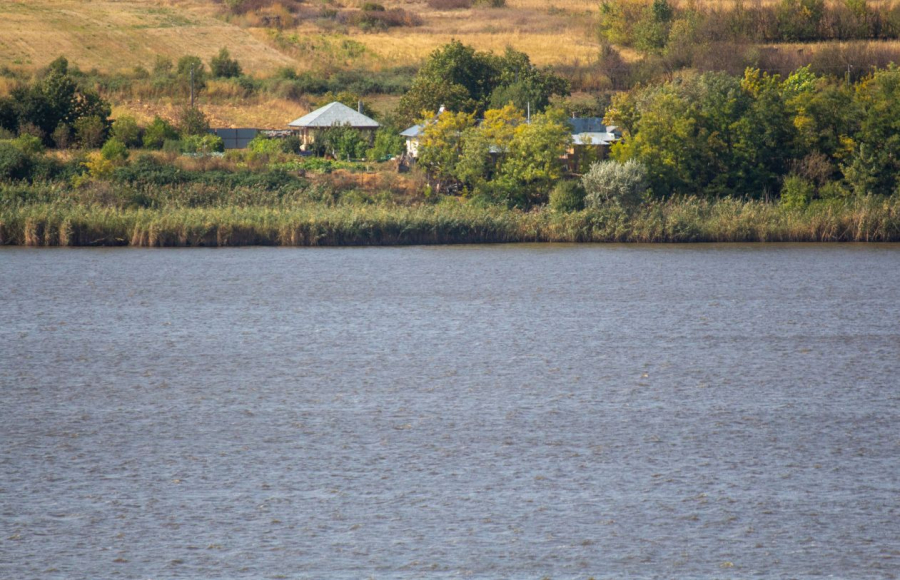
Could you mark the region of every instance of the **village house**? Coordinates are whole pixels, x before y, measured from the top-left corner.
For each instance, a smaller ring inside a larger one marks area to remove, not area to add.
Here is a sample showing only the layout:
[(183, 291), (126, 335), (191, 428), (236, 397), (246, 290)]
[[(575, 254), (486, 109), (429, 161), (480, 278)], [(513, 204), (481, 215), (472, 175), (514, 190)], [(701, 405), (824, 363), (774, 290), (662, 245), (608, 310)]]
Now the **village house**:
[[(572, 143), (567, 152), (565, 160), (569, 172), (577, 173), (586, 166), (595, 161), (605, 159), (608, 155), (611, 144), (621, 139), (621, 132), (617, 127), (604, 124), (603, 119), (599, 117), (587, 117), (581, 118), (574, 117), (566, 119), (571, 131)], [(420, 143), (426, 126), (417, 124), (399, 134), (406, 139), (406, 157), (417, 160)], [(442, 106), (438, 115), (445, 110)]]
[(289, 125), (298, 135), (301, 140), (301, 147), (305, 152), (315, 141), (317, 134), (332, 127), (347, 126), (357, 130), (368, 139), (369, 143), (373, 143), (375, 131), (380, 127), (379, 123), (365, 115), (361, 112), (362, 106), (355, 110), (339, 102), (333, 102), (292, 121)]
[(621, 139), (621, 131), (615, 126), (604, 124), (603, 119), (599, 117), (588, 117), (580, 118), (572, 117), (566, 120), (571, 129), (572, 143), (567, 153), (566, 162), (568, 170), (573, 173), (577, 173), (586, 168), (592, 163), (607, 158), (610, 146), (615, 142)]

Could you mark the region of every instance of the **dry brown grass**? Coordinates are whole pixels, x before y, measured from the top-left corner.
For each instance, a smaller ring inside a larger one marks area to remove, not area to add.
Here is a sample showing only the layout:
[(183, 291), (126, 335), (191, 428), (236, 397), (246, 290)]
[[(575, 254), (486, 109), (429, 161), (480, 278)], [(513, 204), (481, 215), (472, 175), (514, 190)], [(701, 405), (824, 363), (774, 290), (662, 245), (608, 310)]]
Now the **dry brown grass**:
[[(264, 129), (284, 129), (287, 123), (309, 112), (308, 108), (295, 102), (279, 99), (255, 98), (237, 101), (211, 102), (201, 98), (197, 105), (209, 116), (211, 126), (219, 128), (236, 127), (250, 127)], [(175, 123), (184, 103), (174, 102), (171, 98), (153, 101), (123, 101), (115, 103), (112, 113), (113, 117), (129, 115), (134, 117), (140, 125), (147, 125), (156, 115)]]
[(97, 68), (108, 73), (137, 66), (151, 67), (157, 54), (175, 59), (186, 54), (194, 54), (208, 60), (224, 45), (240, 61), (246, 70), (263, 74), (282, 66), (295, 64), (292, 60), (256, 38), (247, 31), (226, 23), (214, 17), (207, 3), (199, 0), (173, 3), (160, 0), (95, 0), (91, 1), (65, 0), (2, 0), (0, 7), (0, 65), (34, 68), (44, 66), (58, 56), (63, 55), (84, 69)]
[[(209, 0), (1, 0), (0, 11), (0, 65), (32, 69), (42, 67), (61, 54), (84, 69), (96, 68), (109, 73), (139, 66), (151, 68), (157, 54), (175, 59), (188, 53), (207, 60), (225, 46), (250, 74), (265, 75), (284, 65), (302, 70), (336, 64), (332, 59), (280, 49), (265, 29), (239, 26), (244, 20), (226, 21), (222, 6)], [(374, 67), (416, 63), (438, 46), (455, 37), (479, 49), (501, 51), (508, 45), (529, 53), (535, 62), (543, 64), (589, 58), (596, 54), (596, 42), (590, 29), (591, 11), (596, 11), (596, 0), (508, 0), (506, 9), (431, 10), (425, 0), (389, 0), (382, 2), (387, 8), (401, 8), (421, 18), (422, 26), (366, 34), (352, 27), (326, 31), (310, 20), (283, 31), (288, 34), (323, 35), (339, 40), (349, 38), (366, 46), (370, 53), (358, 60)], [(353, 9), (362, 3), (348, 0), (342, 5)]]

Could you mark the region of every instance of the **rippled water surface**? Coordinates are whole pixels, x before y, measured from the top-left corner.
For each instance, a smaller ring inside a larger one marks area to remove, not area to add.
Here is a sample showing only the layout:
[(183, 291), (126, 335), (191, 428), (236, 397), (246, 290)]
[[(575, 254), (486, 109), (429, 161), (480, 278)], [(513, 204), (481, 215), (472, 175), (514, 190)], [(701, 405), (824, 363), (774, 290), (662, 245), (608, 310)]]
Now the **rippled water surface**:
[(897, 578), (900, 573), (900, 246), (820, 245), (727, 246), (502, 246), (364, 249), (74, 250), (0, 249), (0, 578), (542, 578), (705, 578), (788, 577)]

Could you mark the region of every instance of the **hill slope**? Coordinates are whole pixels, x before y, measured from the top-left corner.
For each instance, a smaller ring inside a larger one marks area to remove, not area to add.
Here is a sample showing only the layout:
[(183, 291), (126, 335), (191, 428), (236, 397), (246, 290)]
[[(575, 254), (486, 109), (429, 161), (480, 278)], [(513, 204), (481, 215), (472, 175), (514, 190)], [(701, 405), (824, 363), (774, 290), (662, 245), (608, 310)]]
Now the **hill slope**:
[[(416, 63), (436, 47), (455, 37), (480, 49), (501, 50), (508, 45), (529, 53), (536, 63), (545, 64), (593, 59), (598, 48), (588, 27), (596, 3), (591, 0), (509, 0), (505, 9), (432, 10), (425, 0), (387, 1), (385, 7), (400, 7), (420, 19), (421, 25), (366, 33), (358, 28), (316, 17), (298, 18), (292, 27), (279, 31), (239, 18), (227, 18), (222, 7), (211, 0), (10, 0), (0, 3), (0, 66), (38, 69), (62, 54), (82, 68), (111, 72), (138, 66), (151, 67), (157, 54), (174, 59), (189, 53), (207, 59), (225, 45), (250, 73), (263, 75), (285, 65), (303, 69), (319, 66), (361, 65), (377, 67)], [(343, 4), (329, 4), (347, 12), (359, 8), (356, 0), (345, 0)], [(361, 49), (342, 53), (340, 48), (348, 43)]]

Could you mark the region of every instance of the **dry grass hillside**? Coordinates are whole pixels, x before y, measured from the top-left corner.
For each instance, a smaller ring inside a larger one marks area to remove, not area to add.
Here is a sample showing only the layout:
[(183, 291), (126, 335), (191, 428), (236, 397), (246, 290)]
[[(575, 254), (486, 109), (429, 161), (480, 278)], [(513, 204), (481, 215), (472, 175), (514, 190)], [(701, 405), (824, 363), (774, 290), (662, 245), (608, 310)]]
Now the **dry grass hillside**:
[[(369, 33), (320, 18), (298, 19), (277, 31), (264, 19), (228, 15), (222, 5), (212, 0), (2, 0), (0, 8), (0, 65), (26, 69), (42, 67), (62, 53), (82, 68), (113, 72), (138, 66), (150, 67), (157, 54), (175, 59), (187, 53), (207, 59), (224, 46), (253, 74), (264, 75), (284, 65), (302, 69), (333, 65), (354, 64), (378, 67), (417, 63), (434, 48), (455, 37), (480, 49), (502, 50), (507, 44), (530, 54), (535, 62), (544, 64), (594, 58), (597, 47), (590, 30), (590, 11), (597, 9), (594, 0), (508, 0), (506, 8), (490, 9), (433, 10), (426, 0), (384, 1), (387, 8), (400, 8), (419, 17), (420, 25)], [(327, 6), (353, 11), (362, 3), (354, 0), (327, 2)], [(320, 11), (325, 3), (319, 0), (308, 0), (302, 5)]]

